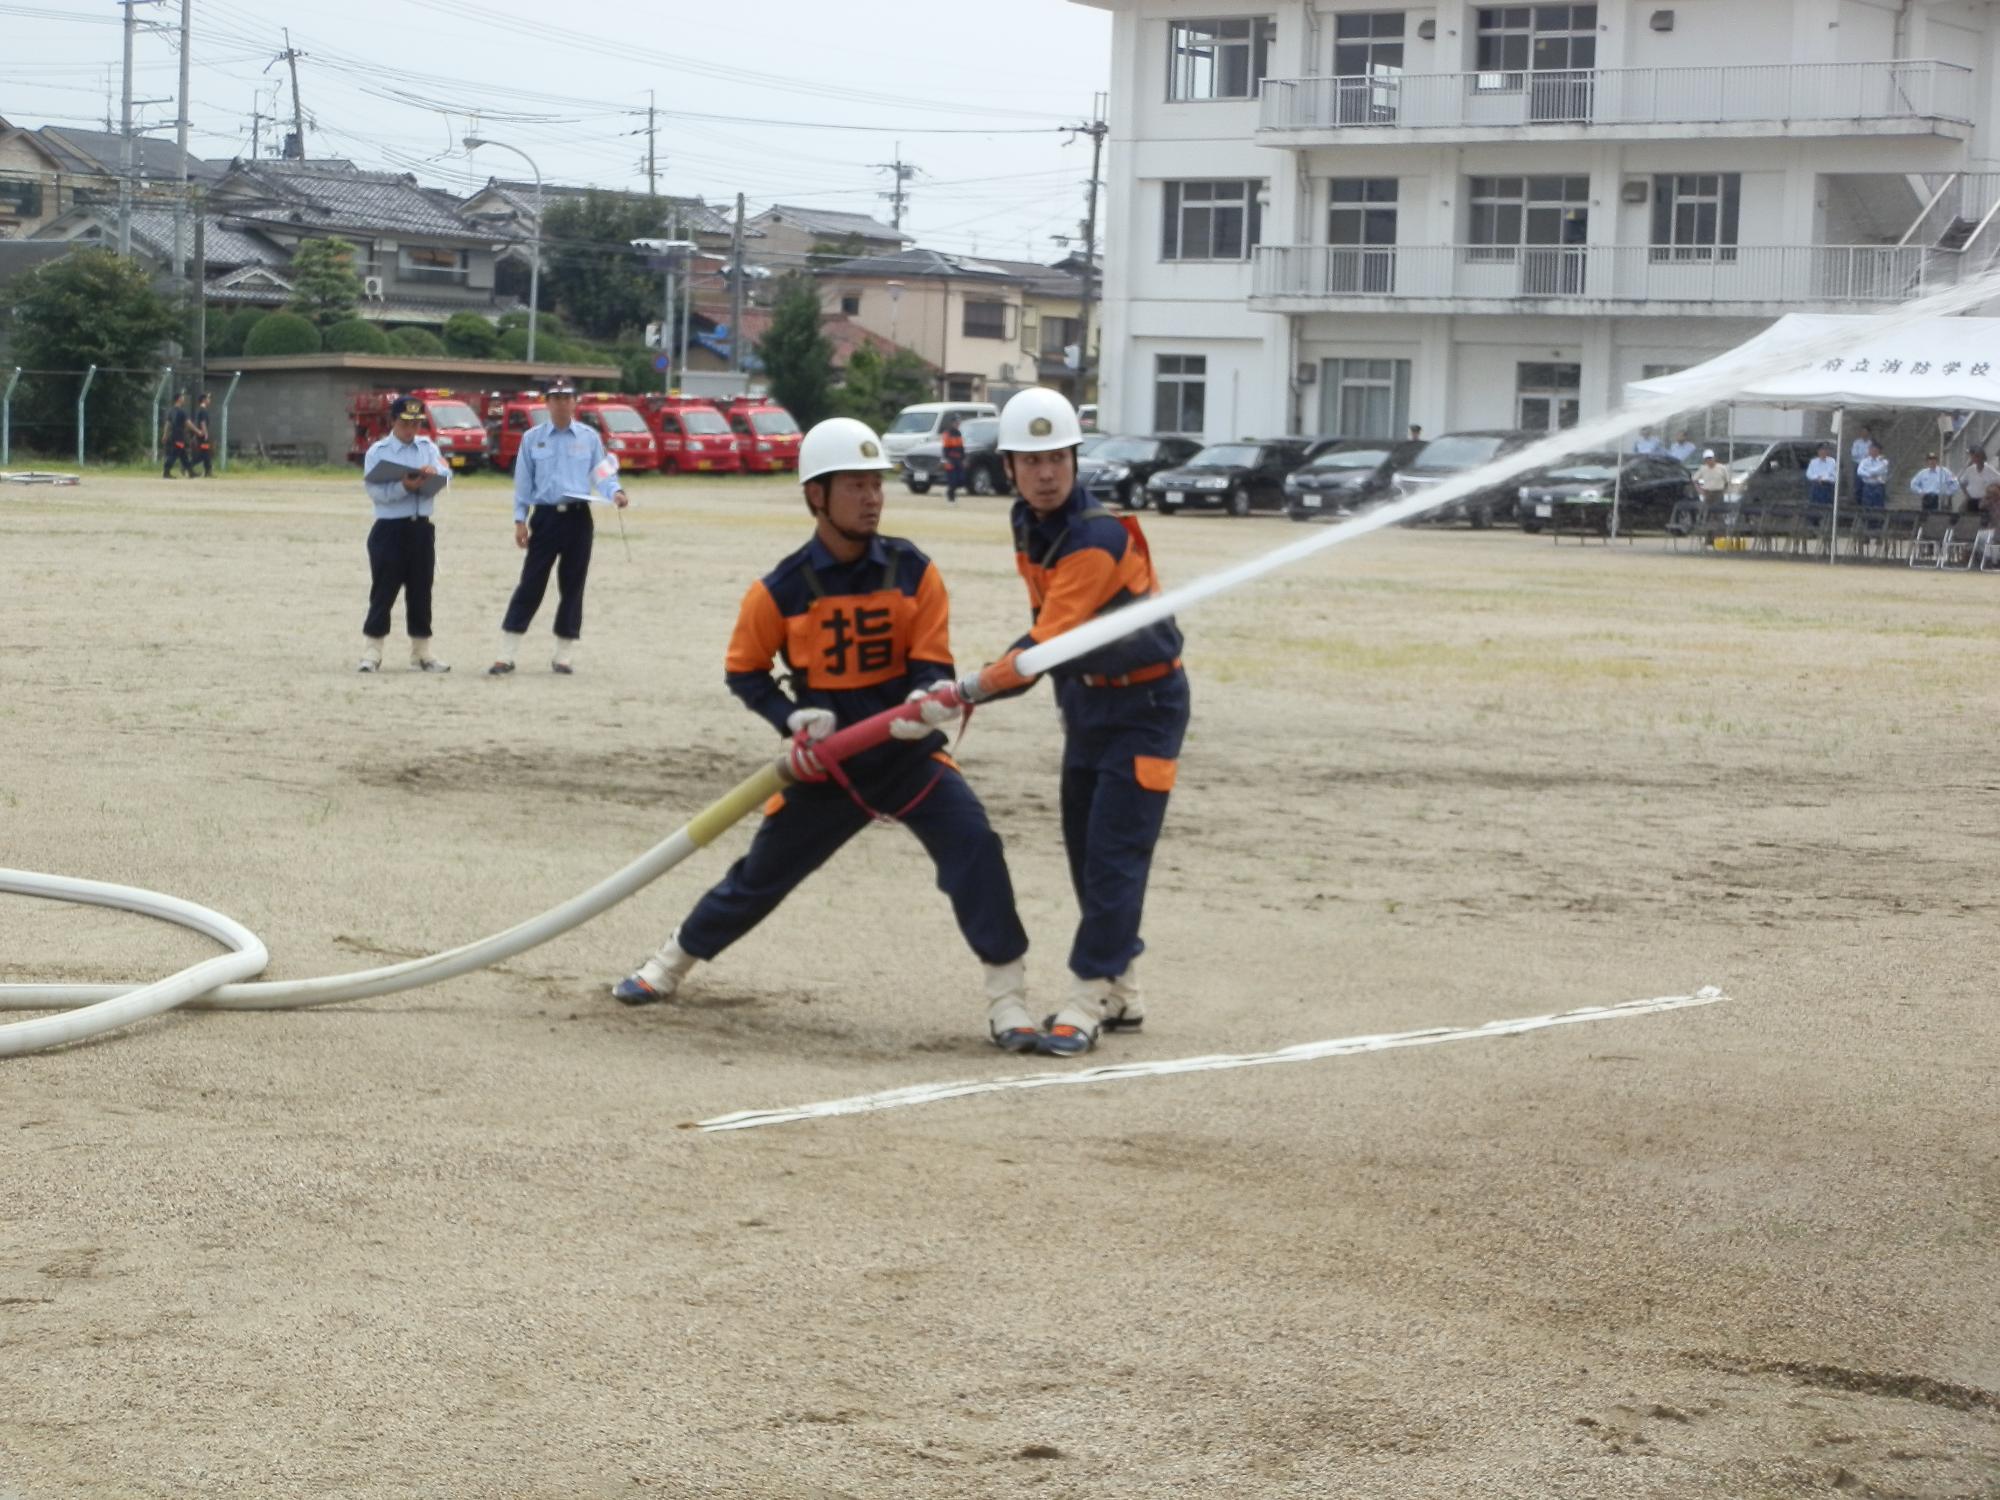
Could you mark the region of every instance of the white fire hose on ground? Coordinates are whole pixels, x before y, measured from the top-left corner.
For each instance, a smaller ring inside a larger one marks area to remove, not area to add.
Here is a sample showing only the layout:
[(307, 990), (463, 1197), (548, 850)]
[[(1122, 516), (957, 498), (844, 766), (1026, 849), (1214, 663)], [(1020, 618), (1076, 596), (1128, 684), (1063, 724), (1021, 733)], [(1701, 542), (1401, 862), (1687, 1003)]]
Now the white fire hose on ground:
[[(22, 1055), (90, 1038), (175, 1007), (247, 1010), (299, 1008), (363, 999), (434, 983), (492, 965), (571, 930), (630, 896), (706, 845), (790, 782), (782, 760), (748, 777), (666, 839), (591, 889), (501, 933), (442, 953), (358, 973), (301, 980), (248, 983), (269, 961), (263, 942), (237, 922), (205, 908), (151, 891), (0, 867), (0, 892), (100, 905), (161, 918), (209, 935), (233, 951), (145, 985), (0, 985), (0, 1010), (56, 1010), (64, 1013), (0, 1026), (0, 1058)], [(1633, 405), (1542, 439), (1496, 462), (1329, 527), (1269, 553), (1126, 606), (1022, 652), (1014, 662), (1016, 672), (1032, 678), (1165, 617), (1323, 551), (1443, 507), (1575, 453), (1615, 443), (1633, 428), (1659, 424), (1688, 409), (1716, 403), (1761, 379), (1831, 354), (1849, 341), (1844, 331), (1793, 344), (1758, 361), (1738, 363), (1708, 385)], [(1898, 310), (1908, 317), (1947, 315), (1980, 306), (2000, 292), (2000, 270)], [(909, 704), (840, 731), (814, 747), (822, 759), (843, 757), (887, 738), (889, 720), (915, 716), (916, 705)], [(976, 677), (943, 689), (938, 696), (977, 700)]]

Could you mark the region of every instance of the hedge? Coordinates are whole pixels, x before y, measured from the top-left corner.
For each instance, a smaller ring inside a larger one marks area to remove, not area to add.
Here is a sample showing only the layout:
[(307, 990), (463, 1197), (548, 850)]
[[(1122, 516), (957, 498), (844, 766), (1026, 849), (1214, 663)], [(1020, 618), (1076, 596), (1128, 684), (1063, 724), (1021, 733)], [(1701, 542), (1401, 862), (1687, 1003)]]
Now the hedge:
[(320, 353), (322, 340), (319, 330), (307, 319), (293, 312), (273, 313), (259, 321), (246, 339), (243, 352), (248, 356), (275, 356)]
[(386, 355), (392, 351), (388, 336), (377, 325), (358, 318), (350, 318), (335, 323), (326, 329), (323, 336), (323, 347), (329, 352)]
[(428, 330), (417, 326), (404, 326), (393, 330), (386, 336), (392, 353), (414, 357), (442, 357), (448, 352), (442, 340)]

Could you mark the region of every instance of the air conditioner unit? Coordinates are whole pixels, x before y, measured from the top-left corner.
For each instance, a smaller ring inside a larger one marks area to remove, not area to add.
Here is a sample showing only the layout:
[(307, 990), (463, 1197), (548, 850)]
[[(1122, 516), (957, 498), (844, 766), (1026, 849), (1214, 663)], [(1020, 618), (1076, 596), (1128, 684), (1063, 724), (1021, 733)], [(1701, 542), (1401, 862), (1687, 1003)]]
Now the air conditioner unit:
[(381, 301), (384, 297), (384, 279), (379, 276), (368, 276), (363, 279), (363, 290), (366, 297), (372, 300)]
[(1012, 384), (1015, 380), (1015, 366), (1011, 364), (1002, 364), (1000, 368), (999, 381), (1004, 384)]

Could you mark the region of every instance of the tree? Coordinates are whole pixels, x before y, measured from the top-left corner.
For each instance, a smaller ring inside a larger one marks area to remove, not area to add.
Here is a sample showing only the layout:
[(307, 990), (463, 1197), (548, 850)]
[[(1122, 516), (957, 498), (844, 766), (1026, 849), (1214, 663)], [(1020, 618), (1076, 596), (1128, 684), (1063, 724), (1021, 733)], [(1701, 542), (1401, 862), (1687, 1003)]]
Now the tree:
[(164, 341), (180, 332), (183, 319), (173, 304), (153, 290), (148, 272), (106, 250), (78, 249), (12, 281), (0, 310), (10, 334), (13, 364), (43, 373), (25, 379), (16, 396), (16, 422), (39, 424), (44, 432), (73, 434), (76, 399), (87, 367), (98, 366), (87, 404), (88, 452), (94, 456), (128, 454), (146, 446), (150, 391)]
[(494, 359), (500, 356), (498, 337), (492, 323), (478, 314), (470, 312), (452, 314), (444, 326), (443, 340), (447, 353), (467, 358)]
[(867, 246), (860, 233), (852, 231), (842, 236), (817, 238), (808, 252), (808, 262), (817, 265), (829, 265), (863, 256), (867, 253)]
[(567, 198), (549, 207), (543, 215), (543, 263), (541, 284), (544, 300), (552, 300), (572, 328), (586, 337), (610, 340), (659, 316), (662, 278), (630, 244), (633, 239), (663, 237), (664, 204), (657, 198), (640, 199), (590, 192), (579, 198)]
[(210, 353), (214, 355), (237, 356), (242, 354), (251, 330), (268, 315), (266, 309), (245, 306), (230, 314), (220, 338), (211, 343)]
[(392, 351), (389, 337), (376, 325), (359, 318), (349, 318), (336, 323), (326, 329), (323, 342), (327, 351), (386, 355)]
[(388, 341), (394, 354), (415, 357), (443, 357), (447, 352), (444, 342), (426, 329), (414, 326), (404, 326), (389, 332)]
[(244, 353), (248, 356), (281, 356), (319, 353), (323, 342), (319, 330), (307, 319), (295, 313), (279, 311), (259, 321), (244, 344)]
[(351, 317), (364, 289), (353, 268), (353, 247), (339, 239), (306, 239), (294, 252), (288, 272), (295, 291), (290, 307), (323, 329)]
[(898, 348), (886, 359), (870, 346), (862, 345), (849, 359), (843, 384), (832, 393), (832, 405), (837, 414), (854, 417), (879, 432), (885, 428), (903, 408), (930, 399), (933, 387), (930, 369), (920, 357), (910, 350)]
[(809, 427), (828, 414), (832, 346), (820, 331), (821, 309), (817, 285), (811, 276), (795, 273), (781, 280), (769, 330), (757, 345), (757, 354), (765, 369), (773, 398), (787, 409), (802, 426)]

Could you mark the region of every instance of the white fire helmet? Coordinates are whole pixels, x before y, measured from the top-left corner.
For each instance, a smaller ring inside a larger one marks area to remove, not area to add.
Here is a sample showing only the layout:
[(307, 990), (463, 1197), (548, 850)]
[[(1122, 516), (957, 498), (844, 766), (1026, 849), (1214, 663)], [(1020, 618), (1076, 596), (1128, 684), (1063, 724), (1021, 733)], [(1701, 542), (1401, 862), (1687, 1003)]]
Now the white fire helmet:
[(845, 471), (893, 470), (897, 465), (885, 455), (879, 436), (866, 424), (853, 418), (838, 417), (824, 420), (814, 425), (803, 437), (799, 452), (798, 476), (801, 483)]
[(1076, 410), (1064, 396), (1050, 388), (1031, 388), (1017, 393), (1002, 410), (997, 447), (1004, 452), (1044, 452), (1076, 447), (1082, 442), (1083, 434)]

